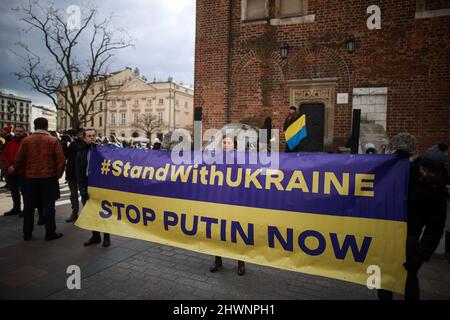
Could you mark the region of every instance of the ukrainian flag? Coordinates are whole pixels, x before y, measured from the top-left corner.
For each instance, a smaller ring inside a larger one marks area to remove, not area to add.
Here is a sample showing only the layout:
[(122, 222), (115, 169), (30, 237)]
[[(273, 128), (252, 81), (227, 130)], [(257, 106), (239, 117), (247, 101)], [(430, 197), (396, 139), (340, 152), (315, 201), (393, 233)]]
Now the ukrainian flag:
[(301, 141), (302, 140), (307, 137), (306, 119), (306, 115), (303, 115), (288, 127), (285, 133), (285, 138), (288, 146), (291, 150), (295, 148)]

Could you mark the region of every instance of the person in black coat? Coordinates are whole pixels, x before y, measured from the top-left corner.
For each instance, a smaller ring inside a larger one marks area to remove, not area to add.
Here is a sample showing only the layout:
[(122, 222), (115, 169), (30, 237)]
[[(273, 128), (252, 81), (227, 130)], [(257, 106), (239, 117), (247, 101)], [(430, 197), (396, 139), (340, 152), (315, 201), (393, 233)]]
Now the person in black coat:
[[(289, 110), (289, 114), (288, 116), (285, 120), (283, 127), (284, 134), (289, 127), (292, 124), (297, 120), (300, 118), (300, 114), (298, 112), (296, 107), (292, 106), (291, 106)], [(286, 143), (286, 147), (285, 152), (297, 152), (298, 146), (293, 149), (290, 149), (288, 145)]]
[[(448, 156), (447, 152), (448, 148), (444, 143), (439, 143), (426, 151), (422, 158), (418, 158), (411, 163), (407, 202), (407, 229), (406, 252), (406, 261), (403, 265), (408, 272), (405, 288), (405, 300), (420, 300), (420, 291), (418, 273), (423, 263), (429, 260), (437, 248), (444, 233), (445, 224), (447, 213), (447, 190), (446, 186), (449, 182), (449, 177), (445, 166)], [(378, 297), (383, 300), (388, 300), (392, 299), (392, 292), (384, 290), (378, 290)]]
[[(86, 129), (83, 133), (83, 143), (80, 149), (77, 154), (76, 159), (76, 163), (75, 168), (77, 181), (83, 205), (85, 205), (89, 198), (88, 189), (88, 161), (90, 156), (90, 152), (95, 144), (96, 140), (96, 129)], [(101, 242), (100, 232), (93, 231), (92, 236), (88, 241), (84, 243), (84, 246), (88, 246), (96, 244)], [(104, 232), (103, 247), (110, 247), (110, 235)]]
[[(237, 140), (238, 139), (227, 136), (223, 136), (222, 143), (222, 151), (227, 152), (233, 151), (237, 150)], [(209, 271), (211, 272), (215, 272), (219, 270), (222, 266), (223, 265), (221, 256), (215, 256), (215, 258), (214, 263), (210, 266)], [(237, 273), (240, 277), (244, 275), (246, 271), (245, 266), (245, 262), (240, 260), (238, 260), (238, 264)]]
[(64, 150), (67, 161), (67, 164), (65, 178), (68, 184), (70, 191), (70, 197), (72, 212), (70, 216), (66, 221), (68, 223), (76, 221), (78, 218), (79, 209), (78, 188), (75, 170), (75, 166), (76, 158), (77, 154), (82, 147), (84, 143), (83, 139), (83, 135), (84, 129), (80, 128), (75, 132), (76, 136), (66, 149)]

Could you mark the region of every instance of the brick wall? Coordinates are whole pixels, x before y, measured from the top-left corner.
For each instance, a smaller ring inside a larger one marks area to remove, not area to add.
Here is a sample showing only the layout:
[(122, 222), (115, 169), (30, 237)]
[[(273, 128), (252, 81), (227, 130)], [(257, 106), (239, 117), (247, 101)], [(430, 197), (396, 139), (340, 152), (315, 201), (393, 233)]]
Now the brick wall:
[[(263, 115), (271, 114), (275, 128), (281, 128), (289, 106), (288, 80), (333, 77), (338, 78), (336, 92), (349, 93), (349, 104), (334, 106), (334, 139), (338, 145), (347, 139), (351, 134), (352, 88), (377, 87), (387, 87), (387, 132), (390, 137), (401, 131), (407, 131), (417, 136), (421, 152), (437, 141), (442, 140), (450, 144), (450, 16), (422, 19), (415, 19), (416, 1), (398, 0), (368, 1), (332, 0), (310, 0), (308, 4), (308, 14), (315, 15), (315, 21), (311, 23), (272, 26), (268, 20), (266, 24), (241, 23), (241, 1), (197, 0), (197, 25), (194, 105), (204, 107), (204, 128), (214, 127), (219, 128), (226, 122), (237, 122), (248, 117), (257, 117), (262, 119)], [(366, 8), (374, 4), (381, 8), (381, 30), (368, 30), (366, 23), (368, 16)], [(280, 59), (279, 48), (286, 41), (291, 48), (287, 60)], [(346, 52), (345, 41), (350, 37), (356, 38), (356, 48), (353, 54)], [(426, 1), (426, 8), (445, 8), (448, 1)]]

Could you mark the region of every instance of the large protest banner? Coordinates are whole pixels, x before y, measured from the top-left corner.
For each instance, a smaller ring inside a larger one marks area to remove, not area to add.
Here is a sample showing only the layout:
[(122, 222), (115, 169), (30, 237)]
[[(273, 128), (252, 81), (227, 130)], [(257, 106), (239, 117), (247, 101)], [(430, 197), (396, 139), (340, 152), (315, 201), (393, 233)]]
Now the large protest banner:
[(403, 294), (406, 275), (404, 268), (406, 233), (406, 201), (409, 167), (407, 160), (394, 155), (286, 154), (280, 153), (279, 169), (267, 169), (257, 164), (174, 164), (170, 152), (97, 147), (92, 150), (89, 165), (89, 199), (76, 224), (82, 228), (165, 244), (207, 254), (221, 256), (279, 268), (344, 280), (365, 285), (374, 271), (378, 269), (382, 288)]

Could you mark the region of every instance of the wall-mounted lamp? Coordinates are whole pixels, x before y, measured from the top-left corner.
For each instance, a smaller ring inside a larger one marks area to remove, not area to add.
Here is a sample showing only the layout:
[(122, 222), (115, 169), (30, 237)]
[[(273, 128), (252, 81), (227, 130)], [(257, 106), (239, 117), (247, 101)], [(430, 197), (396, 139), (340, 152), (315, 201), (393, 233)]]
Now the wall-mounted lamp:
[(286, 59), (288, 55), (290, 47), (289, 46), (287, 43), (283, 43), (283, 44), (280, 48), (280, 54), (282, 59)]
[(346, 45), (347, 52), (351, 54), (354, 52), (355, 48), (355, 42), (356, 42), (354, 38), (351, 37), (347, 39), (345, 43)]

